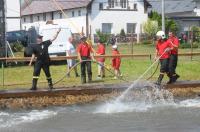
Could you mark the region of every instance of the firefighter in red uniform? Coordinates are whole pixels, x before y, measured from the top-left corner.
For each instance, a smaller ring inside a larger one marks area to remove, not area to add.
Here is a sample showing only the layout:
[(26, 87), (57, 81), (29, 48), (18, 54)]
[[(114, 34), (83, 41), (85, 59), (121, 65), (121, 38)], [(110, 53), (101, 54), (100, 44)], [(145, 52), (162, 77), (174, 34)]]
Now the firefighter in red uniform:
[[(103, 57), (101, 57), (97, 59), (98, 63), (100, 63), (100, 65), (98, 65), (98, 75), (97, 79), (100, 79), (105, 77), (105, 70), (104, 66), (105, 58)], [(105, 44), (101, 42), (103, 41), (99, 40), (98, 45), (97, 43), (98, 47), (98, 48), (96, 52), (97, 55), (105, 55)]]
[[(86, 83), (86, 66), (87, 68), (88, 78), (88, 82), (91, 82), (92, 80), (92, 76), (91, 61), (89, 60), (93, 59), (94, 60), (93, 54), (91, 57), (90, 53), (94, 53), (93, 52), (92, 46), (87, 43), (86, 40), (87, 42), (87, 37), (83, 36), (81, 38), (81, 42), (79, 44), (77, 48), (78, 58), (80, 60), (81, 64), (81, 83)], [(84, 61), (84, 60), (88, 60), (89, 61)]]
[(156, 55), (155, 59), (156, 58), (158, 57), (160, 61), (161, 66), (160, 67), (160, 74), (156, 83), (157, 85), (161, 85), (161, 83), (165, 73), (168, 74), (169, 62), (169, 60), (171, 48), (170, 46), (171, 46), (165, 38), (165, 33), (162, 31), (158, 31), (156, 35), (157, 37), (156, 51)]
[[(120, 57), (114, 57), (112, 60), (112, 66), (114, 70), (115, 74), (114, 80), (115, 79), (117, 79), (117, 77), (122, 76), (120, 69), (121, 61)], [(117, 55), (121, 55), (120, 54), (117, 48), (117, 45), (112, 45), (112, 54), (113, 56)]]
[(176, 82), (176, 80), (180, 77), (177, 73), (176, 75), (176, 70), (178, 59), (178, 53), (179, 41), (177, 37), (172, 33), (174, 32), (169, 31), (169, 34), (168, 43), (170, 43), (172, 49), (171, 52), (169, 60), (169, 73), (170, 79), (168, 83), (168, 84)]

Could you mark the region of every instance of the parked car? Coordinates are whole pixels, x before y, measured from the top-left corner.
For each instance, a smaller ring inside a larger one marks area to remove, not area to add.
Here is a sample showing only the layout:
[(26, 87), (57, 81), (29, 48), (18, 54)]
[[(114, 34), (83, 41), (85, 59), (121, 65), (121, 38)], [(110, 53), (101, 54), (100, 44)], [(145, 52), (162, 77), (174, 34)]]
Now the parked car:
[(27, 46), (27, 39), (28, 39), (27, 35), (27, 31), (23, 30), (17, 30), (19, 31), (14, 31), (6, 32), (6, 40), (10, 43), (20, 42), (23, 46)]

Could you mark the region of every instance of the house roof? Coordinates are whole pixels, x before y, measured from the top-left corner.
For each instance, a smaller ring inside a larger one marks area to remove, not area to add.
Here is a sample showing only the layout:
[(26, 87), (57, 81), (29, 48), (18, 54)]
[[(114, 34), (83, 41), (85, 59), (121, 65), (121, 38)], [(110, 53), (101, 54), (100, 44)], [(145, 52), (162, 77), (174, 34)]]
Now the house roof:
[[(54, 0), (35, 0), (31, 2), (29, 6), (28, 6), (23, 9), (22, 10), (22, 16), (33, 14), (37, 14), (46, 12), (50, 12), (57, 11), (59, 10), (54, 2)], [(71, 9), (76, 8), (85, 7), (93, 0), (56, 0), (57, 4), (63, 8), (61, 9)]]
[[(175, 13), (180, 12), (178, 13), (184, 12), (193, 11), (196, 6), (196, 2), (195, 4), (194, 0), (165, 0), (165, 13), (168, 14)], [(161, 13), (161, 0), (148, 0), (149, 2), (152, 6), (153, 7), (149, 10), (158, 11), (156, 12)]]

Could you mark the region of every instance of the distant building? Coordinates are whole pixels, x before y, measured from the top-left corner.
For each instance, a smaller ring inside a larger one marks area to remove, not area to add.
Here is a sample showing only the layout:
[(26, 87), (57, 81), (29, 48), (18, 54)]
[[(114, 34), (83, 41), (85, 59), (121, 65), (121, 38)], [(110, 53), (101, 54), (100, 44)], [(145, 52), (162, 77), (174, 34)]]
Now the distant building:
[[(119, 34), (122, 28), (127, 33), (131, 33), (138, 34), (142, 33), (142, 24), (146, 21), (148, 17), (147, 12), (147, 8), (151, 5), (145, 0), (88, 0), (67, 0), (57, 1), (57, 4), (52, 1), (32, 1), (29, 6), (25, 7), (22, 11), (22, 26), (25, 30), (34, 25), (36, 26), (40, 26), (49, 20), (54, 20), (56, 23), (69, 25), (73, 33), (78, 33), (83, 32), (87, 35), (92, 35), (96, 34), (96, 30), (99, 30), (105, 33), (114, 34)], [(58, 5), (62, 8), (66, 15), (66, 17), (60, 10)]]
[[(165, 0), (165, 12), (166, 16), (173, 19), (179, 24), (180, 28), (180, 32), (182, 32), (189, 31), (190, 27), (195, 26), (200, 26), (200, 1), (198, 0)], [(161, 9), (160, 4), (161, 6), (161, 1), (149, 0), (149, 1), (152, 6), (153, 7), (149, 9), (155, 11), (156, 11), (159, 13), (161, 13)]]

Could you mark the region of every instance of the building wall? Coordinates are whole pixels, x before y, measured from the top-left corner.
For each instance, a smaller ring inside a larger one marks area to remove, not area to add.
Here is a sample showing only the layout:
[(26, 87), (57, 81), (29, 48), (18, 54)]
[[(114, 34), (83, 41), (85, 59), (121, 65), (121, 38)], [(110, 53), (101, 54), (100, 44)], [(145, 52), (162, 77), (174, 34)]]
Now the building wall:
[(6, 16), (9, 17), (19, 17), (19, 18), (15, 18), (15, 19), (8, 18), (6, 21), (6, 30), (9, 31), (20, 30), (20, 9), (20, 5), (19, 0), (8, 0), (4, 1), (6, 2)]
[[(144, 13), (144, 3), (142, 2), (136, 2), (133, 0), (132, 0), (129, 2), (130, 8), (130, 10), (125, 9), (115, 10), (116, 9), (120, 9), (116, 7), (115, 9), (105, 10), (99, 10), (99, 3), (101, 3), (102, 1), (104, 9), (106, 9), (108, 5), (107, 2), (107, 0), (95, 0), (92, 5), (92, 9), (90, 21), (92, 28), (92, 34), (95, 34), (96, 30), (98, 29), (102, 30), (102, 23), (112, 23), (112, 34), (119, 34), (122, 28), (123, 29), (127, 32), (127, 23), (136, 23), (136, 33), (141, 33), (142, 31), (142, 24), (146, 21), (148, 17), (147, 14)], [(137, 3), (138, 10), (136, 11), (133, 10), (133, 7), (134, 3)]]
[(196, 9), (194, 9), (194, 12), (196, 12), (197, 16), (200, 16), (200, 1), (196, 1)]
[[(85, 13), (86, 15), (86, 9), (84, 8), (77, 8), (79, 9), (66, 10), (64, 11), (66, 15), (60, 12), (62, 11), (51, 12), (45, 13), (46, 15), (46, 21), (43, 18), (44, 12), (43, 14), (36, 14), (32, 15), (33, 17), (33, 22), (31, 22), (31, 16), (23, 16), (22, 19), (22, 28), (27, 30), (28, 29), (32, 26), (39, 27), (45, 24), (48, 20), (52, 20), (52, 14), (53, 12), (53, 19), (55, 24), (64, 25), (68, 25), (73, 33), (81, 33), (83, 28), (84, 33), (86, 33), (86, 18)], [(72, 12), (74, 12), (74, 16), (72, 16)], [(79, 11), (81, 12), (80, 17), (79, 15)], [(38, 17), (40, 18), (38, 21)], [(24, 20), (25, 18), (25, 22)]]

